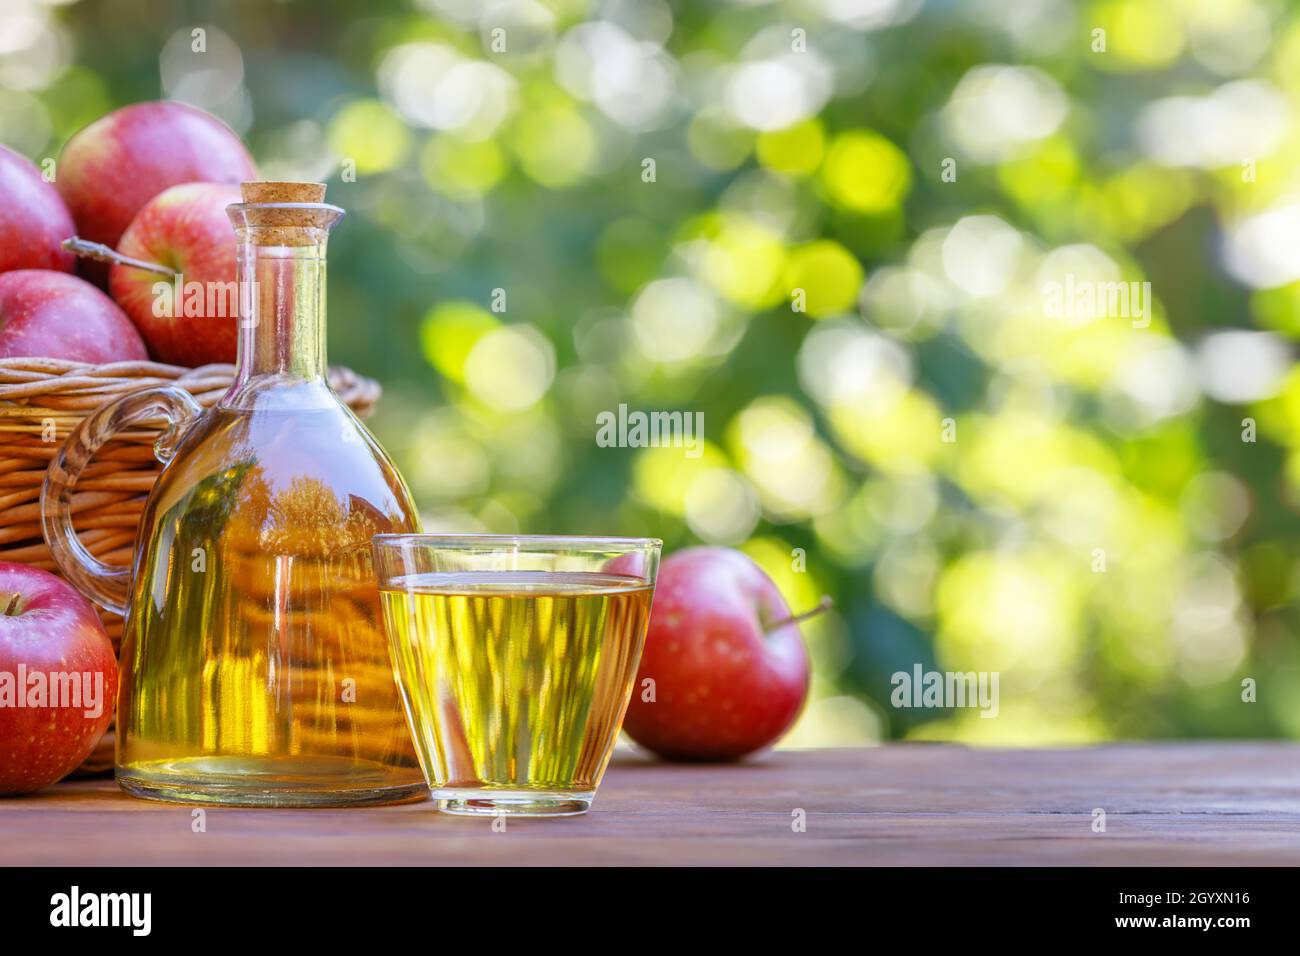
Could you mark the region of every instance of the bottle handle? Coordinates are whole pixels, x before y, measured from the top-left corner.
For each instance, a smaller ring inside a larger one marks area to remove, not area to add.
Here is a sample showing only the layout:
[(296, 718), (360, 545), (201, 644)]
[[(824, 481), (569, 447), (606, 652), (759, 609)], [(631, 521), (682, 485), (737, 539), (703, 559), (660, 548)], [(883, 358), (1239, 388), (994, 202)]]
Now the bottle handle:
[(155, 457), (165, 465), (173, 456), (181, 438), (203, 407), (187, 392), (175, 385), (148, 387), (133, 391), (99, 408), (75, 427), (48, 467), (41, 494), (41, 517), (44, 536), (53, 558), (66, 579), (87, 597), (105, 609), (119, 615), (125, 615), (130, 593), (131, 569), (109, 565), (96, 558), (80, 541), (73, 526), (72, 509), (74, 486), (95, 453), (112, 437), (131, 426), (164, 418), (168, 425), (153, 446)]

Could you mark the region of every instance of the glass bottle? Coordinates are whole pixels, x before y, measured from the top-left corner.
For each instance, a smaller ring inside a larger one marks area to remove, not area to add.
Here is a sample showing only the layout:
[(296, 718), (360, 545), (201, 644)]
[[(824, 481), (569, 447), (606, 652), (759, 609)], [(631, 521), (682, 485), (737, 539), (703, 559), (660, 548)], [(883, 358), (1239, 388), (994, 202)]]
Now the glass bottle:
[[(395, 684), (381, 618), (369, 539), (375, 534), (418, 530), (418, 517), (400, 475), (373, 437), (331, 389), (325, 375), (326, 239), (343, 210), (324, 203), (324, 185), (252, 182), (243, 186), (243, 203), (228, 208), (238, 238), (240, 339), (234, 383), (215, 407), (203, 412), (187, 393), (170, 385), (136, 391), (89, 416), (69, 439), (50, 470), (43, 499), (47, 541), (65, 575), (94, 601), (125, 616), (117, 723), (116, 779), (128, 793), (154, 799), (255, 806), (336, 806), (388, 802), (423, 796), (423, 782)], [(171, 423), (155, 449), (166, 466), (145, 503), (132, 570), (112, 569), (88, 554), (71, 530), (72, 485), (96, 449), (116, 432), (162, 415)]]

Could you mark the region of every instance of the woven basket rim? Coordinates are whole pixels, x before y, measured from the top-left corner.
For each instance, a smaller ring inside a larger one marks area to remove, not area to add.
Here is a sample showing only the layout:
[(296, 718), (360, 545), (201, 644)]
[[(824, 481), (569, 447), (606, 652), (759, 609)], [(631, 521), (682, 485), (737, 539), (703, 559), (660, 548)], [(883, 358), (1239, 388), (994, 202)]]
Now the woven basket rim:
[[(61, 374), (69, 370), (79, 369), (93, 371), (123, 371), (129, 373), (142, 368), (164, 370), (178, 374), (209, 366), (186, 367), (148, 360), (133, 360), (108, 363), (92, 363), (58, 358), (39, 356), (12, 356), (0, 358), (0, 369), (29, 369), (57, 374)], [(230, 363), (209, 363), (218, 367), (232, 367)]]
[[(104, 401), (133, 382), (142, 387), (153, 384), (176, 384), (196, 394), (228, 388), (236, 367), (229, 363), (212, 363), (190, 368), (151, 361), (130, 361), (98, 364), (43, 357), (0, 357), (0, 402), (27, 406), (39, 401), (42, 396), (78, 396), (105, 395)], [(328, 369), (329, 380), (336, 390), (352, 392), (364, 405), (374, 401), (382, 390), (378, 382), (343, 365), (330, 365)]]

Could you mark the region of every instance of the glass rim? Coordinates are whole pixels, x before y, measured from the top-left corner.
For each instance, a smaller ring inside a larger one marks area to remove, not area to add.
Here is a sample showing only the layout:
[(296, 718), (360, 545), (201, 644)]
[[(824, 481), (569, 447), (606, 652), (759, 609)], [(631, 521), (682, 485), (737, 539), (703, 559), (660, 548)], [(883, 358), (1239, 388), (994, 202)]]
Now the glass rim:
[(527, 545), (546, 550), (578, 549), (593, 550), (605, 546), (609, 549), (663, 547), (662, 539), (649, 537), (582, 535), (455, 533), (418, 532), (376, 534), (371, 539), (372, 547), (411, 544), (436, 547), (488, 548), (508, 544)]

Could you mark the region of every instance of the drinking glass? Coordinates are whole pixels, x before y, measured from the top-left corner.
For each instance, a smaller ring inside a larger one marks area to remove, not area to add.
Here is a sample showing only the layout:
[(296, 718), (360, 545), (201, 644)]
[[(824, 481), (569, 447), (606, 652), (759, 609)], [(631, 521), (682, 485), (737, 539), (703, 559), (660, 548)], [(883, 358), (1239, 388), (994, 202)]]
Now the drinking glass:
[(375, 564), (395, 674), (425, 776), (442, 811), (464, 814), (566, 815), (587, 811), (610, 757), (630, 698), (649, 620), (661, 541), (645, 538), (484, 535), (382, 534), (373, 539)]

